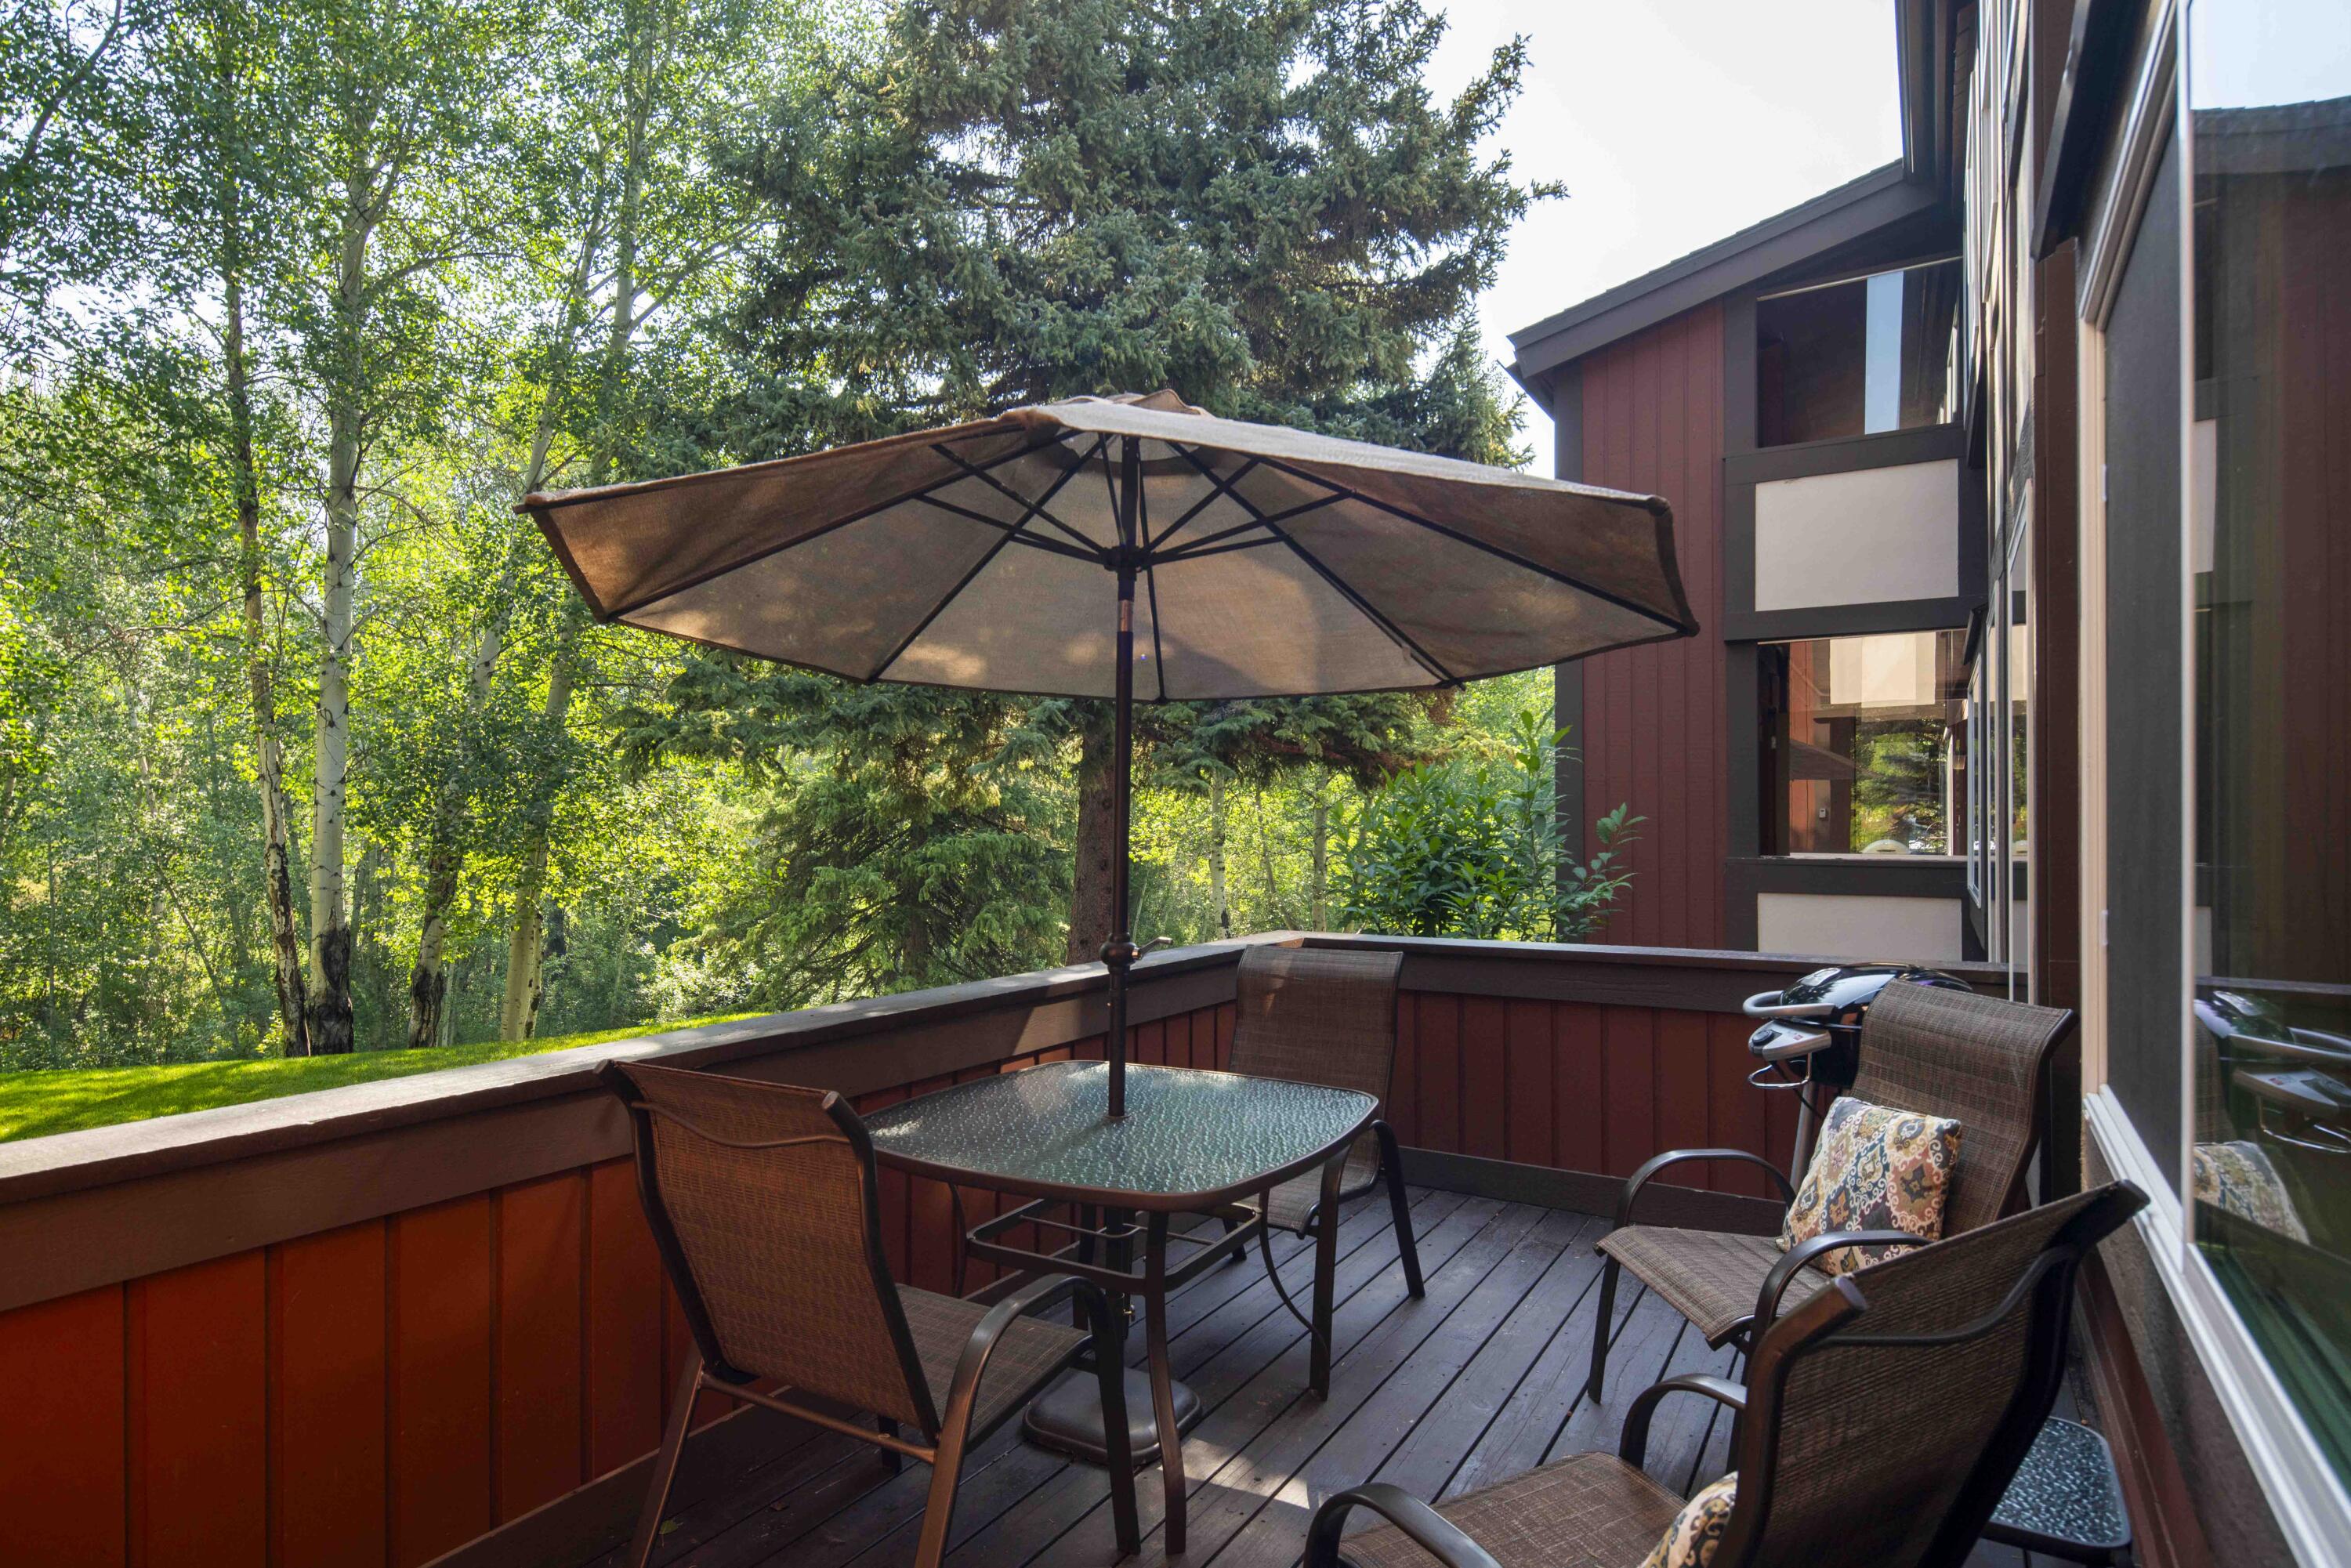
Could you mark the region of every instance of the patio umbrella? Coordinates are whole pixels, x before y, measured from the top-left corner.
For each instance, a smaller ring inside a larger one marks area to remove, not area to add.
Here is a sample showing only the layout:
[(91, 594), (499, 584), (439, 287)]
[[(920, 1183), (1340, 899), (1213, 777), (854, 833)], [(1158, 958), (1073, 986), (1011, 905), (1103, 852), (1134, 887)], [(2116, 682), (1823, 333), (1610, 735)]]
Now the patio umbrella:
[(1210, 415), (1165, 391), (1145, 396), (1083, 397), (1009, 411), (998, 417), (725, 470), (525, 498), (580, 592), (599, 617), (866, 683), (883, 681), (1114, 701), (1113, 937), (1106, 946), (1110, 1113), (1123, 1114), (1127, 980), (1139, 951), (1126, 925), (1133, 704), (1203, 700), (1441, 687), (1697, 631), (1678, 577), (1666, 502), (1439, 457)]

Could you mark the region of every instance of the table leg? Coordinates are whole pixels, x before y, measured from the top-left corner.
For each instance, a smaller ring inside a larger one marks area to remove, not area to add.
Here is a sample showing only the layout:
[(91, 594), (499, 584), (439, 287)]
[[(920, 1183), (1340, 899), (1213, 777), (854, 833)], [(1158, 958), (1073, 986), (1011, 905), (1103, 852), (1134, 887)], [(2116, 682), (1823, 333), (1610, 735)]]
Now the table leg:
[(1322, 1176), (1320, 1199), (1316, 1214), (1316, 1249), (1312, 1307), (1312, 1343), (1310, 1385), (1315, 1394), (1327, 1398), (1330, 1385), (1339, 1198), (1345, 1160), (1343, 1152), (1325, 1166)]
[(1165, 1500), (1164, 1544), (1167, 1557), (1180, 1557), (1186, 1550), (1186, 1488), (1166, 1336), (1166, 1254), (1168, 1218), (1163, 1211), (1150, 1215), (1146, 1235), (1145, 1305), (1147, 1322), (1147, 1356), (1160, 1451)]

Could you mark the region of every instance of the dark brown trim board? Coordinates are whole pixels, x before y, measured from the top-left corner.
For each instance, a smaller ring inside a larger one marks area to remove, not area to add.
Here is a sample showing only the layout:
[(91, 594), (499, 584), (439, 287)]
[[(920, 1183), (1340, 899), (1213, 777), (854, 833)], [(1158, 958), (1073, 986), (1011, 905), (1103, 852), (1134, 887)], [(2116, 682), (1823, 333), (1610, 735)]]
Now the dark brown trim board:
[[(2134, 1526), (2134, 1554), (2141, 1568), (2213, 1568), (2214, 1558), (2189, 1499), (2189, 1488), (2135, 1352), (2102, 1251), (2086, 1260), (2080, 1272), (2077, 1297), (2085, 1371), (2100, 1425), (2110, 1434), (2126, 1507)], [(2136, 1238), (2126, 1236), (2107, 1245), (2137, 1245)]]
[(1701, 304), (1708, 303), (1887, 226), (1941, 206), (1940, 193), (1927, 184), (1911, 183), (1897, 161), (1510, 335), (1517, 360), (1510, 371), (1525, 385), (1555, 367)]
[[(1752, 944), (1759, 940), (1758, 895), (1765, 892), (1856, 896), (1949, 898), (1956, 904), (1966, 896), (1966, 865), (1961, 860), (1897, 857), (1806, 858), (1735, 854), (1725, 863), (1727, 921), (1730, 936)], [(2006, 996), (2009, 973), (2005, 966), (1975, 963), (1942, 967), (1965, 975), (1988, 994)]]
[[(1840, 957), (1731, 950), (1625, 947), (1591, 944), (1489, 943), (1452, 938), (1310, 934), (1301, 938), (1309, 946), (1361, 947), (1405, 954), (1400, 986), (1405, 991), (1735, 1013), (1749, 996), (1778, 988), (1813, 969), (1848, 961)], [(1945, 966), (1988, 995), (2006, 996), (2010, 973), (2001, 965)]]
[(1721, 636), (1729, 641), (1761, 641), (1938, 629), (1965, 625), (1969, 614), (1984, 601), (1981, 477), (1960, 464), (1956, 512), (1958, 536), (1952, 542), (1957, 593), (1948, 598), (1815, 606), (1758, 612), (1755, 606), (1756, 490), (1762, 483), (1965, 458), (1965, 433), (1956, 424), (1921, 429), (1726, 454), (1724, 460)]
[[(2077, 244), (2068, 240), (2038, 265), (2033, 431), (2035, 479), (2030, 624), (2035, 670), (2069, 673), (2079, 669), (2081, 584), (2079, 534), (2079, 396), (2074, 298)], [(2081, 1008), (2081, 841), (2085, 827), (2081, 787), (2081, 696), (2078, 681), (2060, 678), (2037, 681), (2031, 711), (2032, 950), (2029, 956), (2035, 1002)], [(2051, 1141), (2043, 1167), (2043, 1202), (2076, 1190), (2080, 1163), (2081, 1055), (2078, 1031), (2061, 1044), (2049, 1073)]]

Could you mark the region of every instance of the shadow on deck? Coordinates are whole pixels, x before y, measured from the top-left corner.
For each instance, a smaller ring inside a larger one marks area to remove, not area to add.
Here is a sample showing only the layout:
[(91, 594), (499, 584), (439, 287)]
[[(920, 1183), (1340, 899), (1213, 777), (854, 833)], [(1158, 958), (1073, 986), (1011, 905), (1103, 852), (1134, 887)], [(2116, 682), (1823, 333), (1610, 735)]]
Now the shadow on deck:
[[(1649, 1384), (1674, 1372), (1729, 1372), (1731, 1353), (1713, 1350), (1663, 1302), (1640, 1292), (1620, 1313), (1607, 1398), (1595, 1406), (1582, 1398), (1599, 1263), (1593, 1248), (1606, 1226), (1600, 1218), (1424, 1189), (1413, 1195), (1428, 1295), (1408, 1298), (1384, 1203), (1353, 1204), (1341, 1227), (1332, 1395), (1326, 1402), (1306, 1393), (1307, 1347), (1301, 1329), (1280, 1307), (1256, 1259), (1209, 1272), (1171, 1300), (1174, 1370), (1199, 1394), (1207, 1412), (1185, 1443), (1192, 1480), (1190, 1564), (1231, 1568), (1288, 1568), (1298, 1562), (1312, 1505), (1333, 1490), (1375, 1477), (1425, 1497), (1450, 1496), (1587, 1448), (1614, 1450), (1624, 1409)], [(687, 1568), (898, 1568), (912, 1563), (929, 1471), (918, 1464), (890, 1475), (876, 1449), (819, 1432), (670, 1521), (655, 1562)], [(984, 1568), (1108, 1568), (1114, 1552), (1104, 1476), (1027, 1445), (1013, 1422), (974, 1455), (959, 1493), (950, 1563)], [(1649, 1473), (1682, 1492), (1728, 1469), (1729, 1425), (1710, 1401), (1677, 1398), (1661, 1406), (1648, 1452)], [(1164, 1562), (1157, 1479), (1149, 1469), (1138, 1479), (1145, 1565)], [(1311, 1250), (1289, 1237), (1275, 1243), (1286, 1283), (1296, 1294), (1311, 1279)], [(1985, 1546), (1972, 1561), (1985, 1568), (2023, 1568), (2022, 1553)]]

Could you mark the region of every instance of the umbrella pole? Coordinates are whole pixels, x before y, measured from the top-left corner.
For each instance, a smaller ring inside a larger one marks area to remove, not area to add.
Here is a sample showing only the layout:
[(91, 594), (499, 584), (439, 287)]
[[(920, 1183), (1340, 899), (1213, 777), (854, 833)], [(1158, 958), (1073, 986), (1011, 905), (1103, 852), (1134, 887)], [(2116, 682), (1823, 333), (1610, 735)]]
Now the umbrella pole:
[(1113, 1120), (1125, 1115), (1125, 1077), (1127, 1045), (1127, 993), (1131, 968), (1139, 955), (1130, 928), (1129, 894), (1133, 736), (1134, 613), (1136, 573), (1132, 560), (1141, 476), (1139, 444), (1130, 438), (1123, 444), (1120, 530), (1126, 548), (1119, 551), (1114, 687), (1111, 897), (1114, 934), (1102, 949), (1108, 979), (1109, 1016), (1105, 1054), (1109, 1065), (1108, 1113)]

